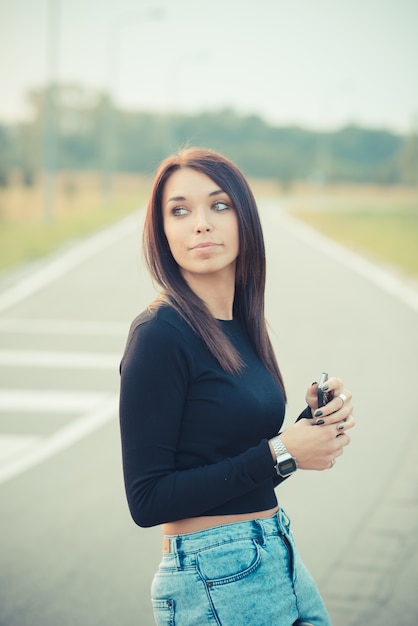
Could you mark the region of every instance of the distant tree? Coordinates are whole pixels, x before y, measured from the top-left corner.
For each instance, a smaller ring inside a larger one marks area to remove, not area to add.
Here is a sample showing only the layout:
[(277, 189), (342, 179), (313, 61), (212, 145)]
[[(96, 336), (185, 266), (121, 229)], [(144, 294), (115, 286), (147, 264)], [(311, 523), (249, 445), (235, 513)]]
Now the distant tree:
[(353, 125), (334, 131), (314, 131), (296, 127), (274, 127), (257, 115), (242, 116), (230, 108), (191, 115), (179, 114), (165, 115), (141, 111), (128, 111), (117, 108), (108, 95), (76, 84), (61, 84), (35, 89), (27, 95), (32, 108), (32, 120), (7, 127), (8, 149), (3, 148), (0, 136), (0, 166), (5, 169), (4, 154), (13, 154), (28, 183), (47, 162), (48, 167), (69, 170), (102, 170), (105, 180), (109, 181), (112, 173), (118, 171), (152, 173), (166, 154), (186, 145), (204, 145), (223, 152), (238, 164), (248, 176), (269, 178), (281, 181), (285, 188), (295, 180), (341, 181), (393, 183), (401, 181), (416, 180), (416, 132), (405, 141), (402, 136), (383, 129), (368, 129)]
[(0, 187), (6, 187), (9, 183), (9, 179), (13, 163), (14, 149), (11, 130), (4, 126), (0, 126)]
[(17, 156), (17, 166), (21, 173), (23, 184), (29, 186), (33, 185), (36, 177), (36, 173), (41, 169), (41, 138), (39, 129), (35, 123), (18, 123), (15, 128), (15, 140)]
[(396, 168), (394, 164), (394, 157), (397, 153), (402, 143), (402, 137), (385, 130), (366, 129), (351, 125), (344, 128), (330, 135), (329, 148), (331, 158), (334, 164), (334, 177), (341, 180), (355, 180), (359, 182), (395, 182), (396, 174)]
[(417, 119), (408, 135), (405, 139), (398, 154), (398, 161), (401, 172), (401, 178), (406, 183), (418, 186), (418, 119)]

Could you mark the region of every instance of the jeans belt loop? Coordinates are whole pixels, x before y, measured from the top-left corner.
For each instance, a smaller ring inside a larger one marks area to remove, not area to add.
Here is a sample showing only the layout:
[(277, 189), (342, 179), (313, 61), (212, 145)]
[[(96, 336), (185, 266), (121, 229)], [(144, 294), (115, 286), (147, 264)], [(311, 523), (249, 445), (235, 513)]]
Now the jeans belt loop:
[(265, 537), (265, 531), (263, 523), (264, 522), (260, 519), (255, 519), (254, 522), (256, 524), (260, 540), (261, 541), (261, 545), (264, 545), (265, 543), (266, 538)]
[(164, 535), (162, 542), (162, 550), (163, 554), (166, 554), (171, 552), (171, 545), (170, 538), (165, 536)]

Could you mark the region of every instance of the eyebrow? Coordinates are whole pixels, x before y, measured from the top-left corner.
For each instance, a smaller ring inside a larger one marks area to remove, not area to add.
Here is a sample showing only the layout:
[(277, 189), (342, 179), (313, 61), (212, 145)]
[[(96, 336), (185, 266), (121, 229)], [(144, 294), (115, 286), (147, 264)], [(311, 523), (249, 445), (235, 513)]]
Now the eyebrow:
[[(167, 200), (167, 204), (173, 201), (177, 202), (181, 201), (185, 201), (188, 199), (184, 196), (174, 196), (176, 197), (172, 197)], [(222, 189), (217, 189), (208, 194), (208, 197), (211, 197), (222, 194), (226, 194), (227, 195)]]

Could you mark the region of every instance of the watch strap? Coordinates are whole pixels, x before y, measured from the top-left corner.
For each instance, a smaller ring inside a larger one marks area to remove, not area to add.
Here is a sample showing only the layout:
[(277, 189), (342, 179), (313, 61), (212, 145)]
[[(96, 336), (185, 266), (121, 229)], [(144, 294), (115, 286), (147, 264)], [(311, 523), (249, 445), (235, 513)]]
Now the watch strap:
[(270, 442), (273, 448), (276, 455), (277, 459), (281, 456), (285, 454), (288, 454), (288, 451), (286, 447), (278, 435), (270, 440)]

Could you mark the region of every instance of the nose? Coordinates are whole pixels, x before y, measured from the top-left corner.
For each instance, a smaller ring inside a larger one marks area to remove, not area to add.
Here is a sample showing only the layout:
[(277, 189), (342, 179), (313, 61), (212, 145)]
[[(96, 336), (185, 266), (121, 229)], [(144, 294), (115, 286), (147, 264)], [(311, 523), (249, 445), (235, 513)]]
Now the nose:
[(213, 229), (209, 219), (209, 216), (206, 211), (202, 209), (202, 210), (196, 212), (196, 217), (194, 226), (194, 230), (196, 234), (200, 234), (204, 232), (209, 232)]

